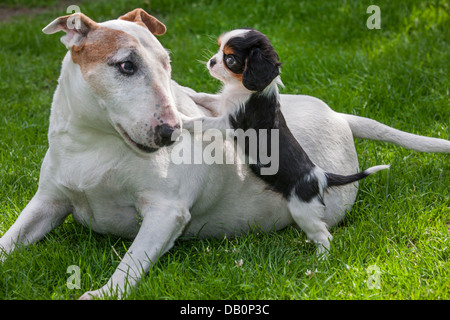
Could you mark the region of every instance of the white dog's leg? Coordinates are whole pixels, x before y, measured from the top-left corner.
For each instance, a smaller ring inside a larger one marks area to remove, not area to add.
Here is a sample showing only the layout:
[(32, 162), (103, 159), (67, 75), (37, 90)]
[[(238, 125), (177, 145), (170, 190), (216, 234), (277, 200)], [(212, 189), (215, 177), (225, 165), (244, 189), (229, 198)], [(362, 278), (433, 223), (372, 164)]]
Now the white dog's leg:
[(0, 261), (3, 261), (10, 252), (20, 245), (28, 245), (41, 239), (49, 232), (61, 224), (70, 212), (71, 207), (69, 206), (67, 202), (53, 199), (48, 196), (43, 195), (38, 192), (32, 199), (21, 213), (18, 218), (8, 231), (3, 236), (0, 240)]
[(322, 219), (324, 214), (324, 205), (317, 199), (313, 199), (309, 203), (301, 201), (294, 195), (288, 202), (288, 207), (293, 218), (296, 223), (306, 234), (309, 239), (319, 244), (316, 255), (324, 257), (330, 249), (330, 242), (333, 238), (329, 232), (325, 223)]
[(190, 214), (188, 210), (173, 207), (168, 205), (154, 207), (149, 207), (140, 210), (143, 217), (142, 224), (137, 236), (131, 246), (107, 284), (98, 290), (87, 292), (80, 297), (81, 300), (87, 300), (96, 297), (100, 298), (115, 294), (120, 298), (124, 297), (127, 293), (140, 279), (142, 275), (148, 272), (152, 264), (173, 246), (174, 242), (181, 234), (184, 228), (190, 219)]

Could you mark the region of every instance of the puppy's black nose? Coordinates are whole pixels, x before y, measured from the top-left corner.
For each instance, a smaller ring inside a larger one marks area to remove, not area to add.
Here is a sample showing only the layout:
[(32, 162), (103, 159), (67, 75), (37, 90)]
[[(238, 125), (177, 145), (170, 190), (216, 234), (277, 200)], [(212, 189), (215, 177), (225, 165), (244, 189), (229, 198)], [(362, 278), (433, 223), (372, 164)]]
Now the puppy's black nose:
[(214, 58), (210, 60), (210, 65), (211, 69), (216, 63), (216, 60)]
[(162, 125), (156, 127), (155, 130), (158, 137), (159, 135), (159, 139), (156, 139), (158, 145), (164, 146), (168, 146), (174, 143), (175, 141), (176, 140), (172, 140), (172, 135), (176, 129), (175, 127), (172, 127), (166, 124), (162, 124)]

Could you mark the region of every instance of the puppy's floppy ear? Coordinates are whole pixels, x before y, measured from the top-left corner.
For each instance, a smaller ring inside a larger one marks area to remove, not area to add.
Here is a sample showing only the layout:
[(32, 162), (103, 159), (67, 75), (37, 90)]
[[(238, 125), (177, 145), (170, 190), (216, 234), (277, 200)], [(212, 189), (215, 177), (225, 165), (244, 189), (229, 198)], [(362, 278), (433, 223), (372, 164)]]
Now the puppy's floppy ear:
[(85, 15), (81, 13), (73, 13), (75, 14), (60, 17), (56, 19), (44, 28), (43, 27), (42, 31), (47, 34), (52, 34), (62, 30), (67, 34), (61, 38), (61, 42), (66, 45), (67, 49), (73, 47), (74, 45), (79, 46), (83, 43), (88, 33), (92, 30), (98, 27), (97, 23)]
[(258, 47), (253, 47), (250, 51), (246, 59), (245, 67), (242, 78), (242, 82), (244, 86), (248, 89), (252, 91), (262, 91), (280, 74), (279, 70), (279, 66), (281, 65), (278, 61), (278, 55), (273, 51), (269, 57)]
[(165, 34), (166, 30), (166, 26), (156, 18), (150, 15), (144, 10), (140, 8), (138, 8), (120, 17), (119, 19), (134, 22), (140, 25), (149, 29), (152, 34), (157, 35), (161, 35)]

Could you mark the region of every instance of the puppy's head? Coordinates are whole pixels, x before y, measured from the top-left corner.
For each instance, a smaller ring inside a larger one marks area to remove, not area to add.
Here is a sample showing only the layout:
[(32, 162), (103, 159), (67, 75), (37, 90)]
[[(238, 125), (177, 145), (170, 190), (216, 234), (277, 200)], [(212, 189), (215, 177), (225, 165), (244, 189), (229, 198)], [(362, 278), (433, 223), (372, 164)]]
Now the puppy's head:
[(241, 82), (244, 87), (251, 91), (263, 91), (280, 73), (279, 69), (281, 65), (278, 55), (272, 46), (267, 36), (256, 30), (252, 29), (237, 29), (221, 35), (218, 39), (219, 50), (217, 54), (212, 57), (207, 66), (212, 76), (227, 84)]

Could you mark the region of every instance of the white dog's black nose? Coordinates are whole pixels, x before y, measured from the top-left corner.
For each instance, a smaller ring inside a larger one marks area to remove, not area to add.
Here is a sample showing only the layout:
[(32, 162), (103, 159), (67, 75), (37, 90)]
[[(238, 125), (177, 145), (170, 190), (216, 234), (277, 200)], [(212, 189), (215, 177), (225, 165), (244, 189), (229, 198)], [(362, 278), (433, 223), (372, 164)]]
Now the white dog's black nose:
[(175, 140), (171, 138), (174, 132), (178, 127), (178, 126), (174, 127), (170, 126), (167, 124), (162, 124), (155, 127), (156, 138), (155, 140), (158, 145), (163, 146), (168, 146), (174, 143), (176, 141)]
[(209, 63), (211, 68), (217, 63), (215, 59), (213, 58), (211, 59), (210, 59)]

